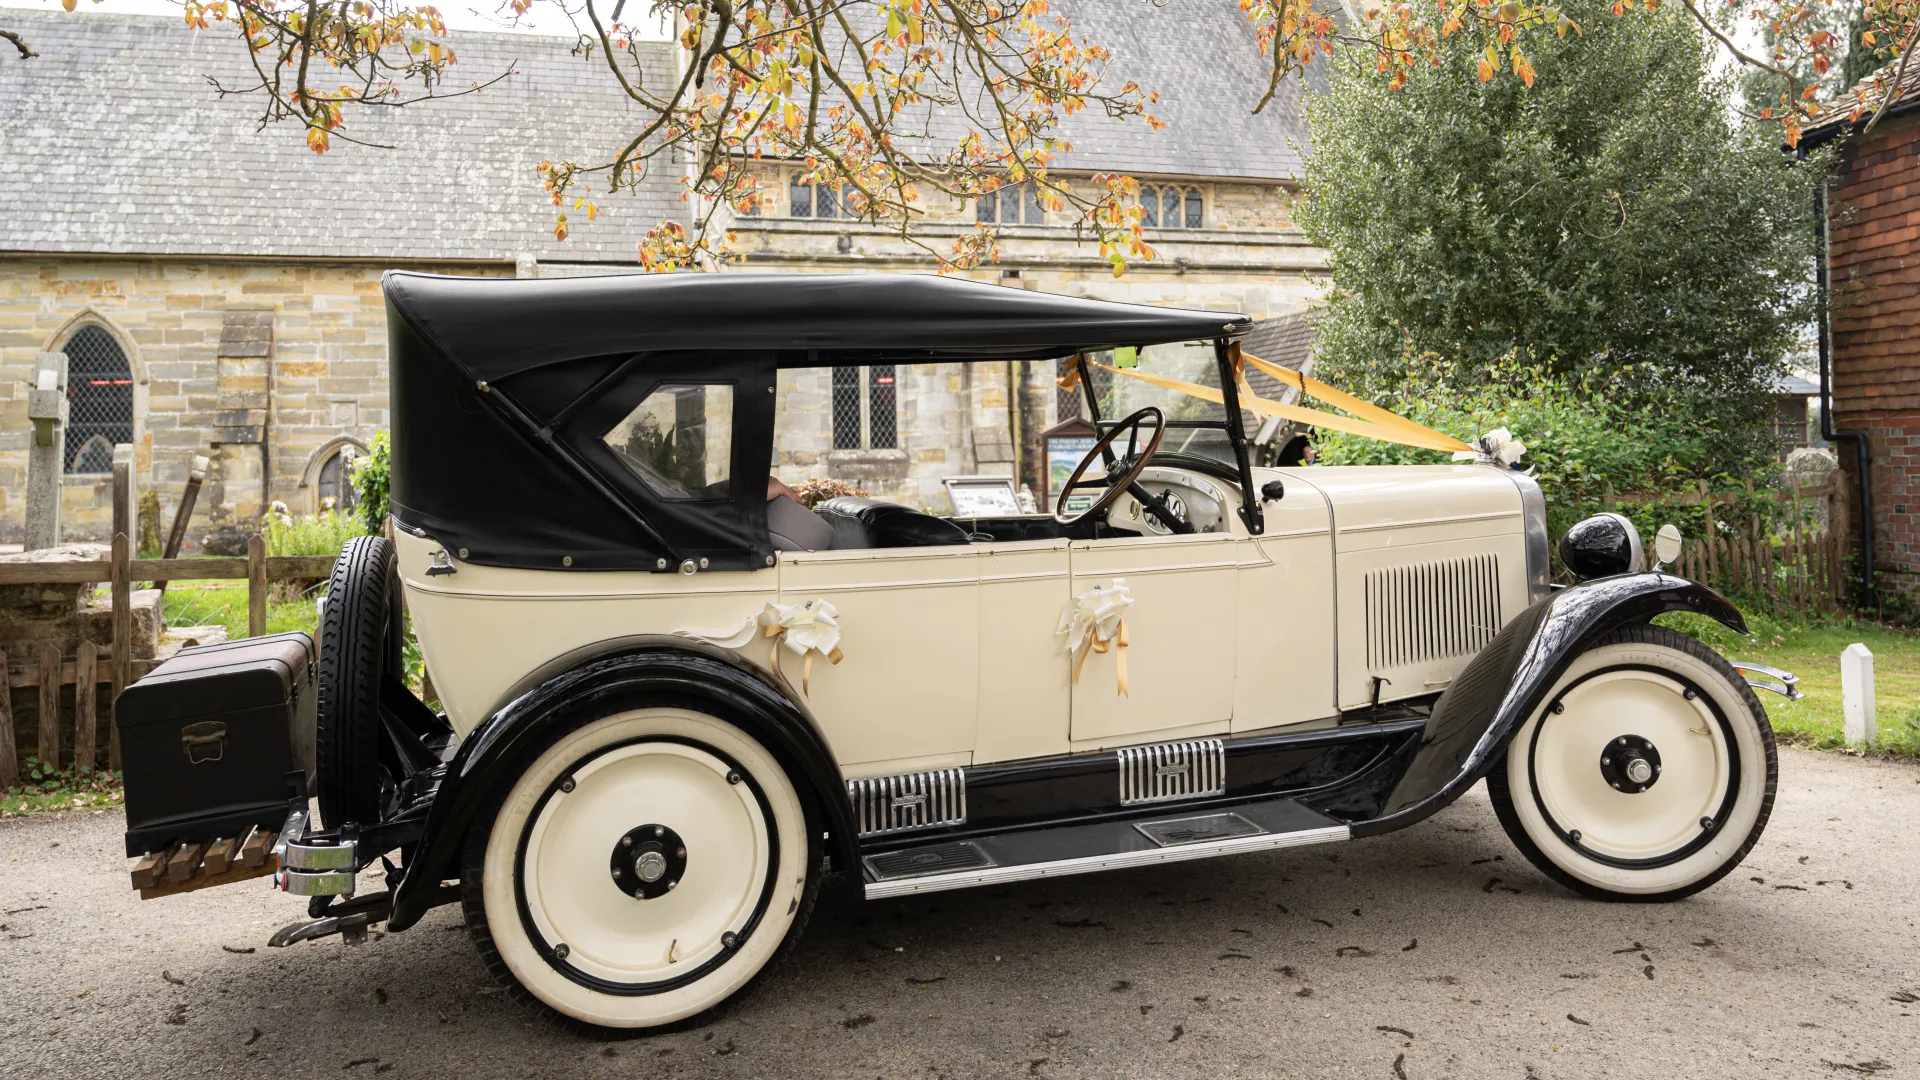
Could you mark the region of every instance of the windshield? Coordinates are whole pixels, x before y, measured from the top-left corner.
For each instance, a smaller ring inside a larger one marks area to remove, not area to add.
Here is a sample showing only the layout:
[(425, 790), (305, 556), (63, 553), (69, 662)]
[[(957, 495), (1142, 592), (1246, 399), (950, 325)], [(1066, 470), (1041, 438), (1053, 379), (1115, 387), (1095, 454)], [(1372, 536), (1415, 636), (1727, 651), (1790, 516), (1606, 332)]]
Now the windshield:
[(1220, 386), (1219, 367), (1212, 341), (1149, 346), (1138, 350), (1112, 350), (1088, 355), (1089, 366), (1103, 428), (1148, 405), (1160, 409), (1171, 425), (1161, 445), (1161, 452), (1205, 457), (1231, 465), (1236, 461), (1226, 431), (1215, 428), (1183, 427), (1179, 424), (1192, 421), (1223, 422), (1227, 413), (1223, 405), (1124, 373), (1129, 372), (1202, 386), (1217, 392)]

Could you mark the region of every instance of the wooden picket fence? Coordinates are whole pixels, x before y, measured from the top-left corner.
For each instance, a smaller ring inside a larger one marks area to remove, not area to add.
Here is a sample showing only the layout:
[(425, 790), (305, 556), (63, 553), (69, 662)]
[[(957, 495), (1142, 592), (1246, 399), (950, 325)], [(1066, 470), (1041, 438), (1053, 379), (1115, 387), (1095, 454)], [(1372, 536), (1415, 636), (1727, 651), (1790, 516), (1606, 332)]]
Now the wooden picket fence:
[[(1697, 491), (1678, 501), (1690, 509), (1677, 514), (1674, 522), (1688, 540), (1673, 570), (1683, 576), (1744, 597), (1768, 598), (1778, 608), (1807, 612), (1840, 610), (1845, 603), (1847, 586), (1843, 569), (1843, 540), (1846, 535), (1846, 503), (1838, 484), (1831, 482), (1809, 489), (1793, 486), (1771, 493), (1755, 493), (1749, 484), (1744, 495), (1712, 493), (1702, 480)], [(1773, 502), (1781, 511), (1772, 515), (1723, 508), (1744, 502), (1751, 508), (1755, 495), (1762, 504)], [(1825, 528), (1811, 522), (1810, 510), (1823, 503), (1827, 510)], [(1624, 497), (1614, 501), (1623, 504), (1651, 502), (1648, 498)]]
[[(110, 584), (112, 642), (104, 651), (90, 641), (80, 643), (70, 658), (54, 645), (42, 646), (37, 655), (10, 657), (0, 650), (0, 791), (19, 782), (12, 690), (38, 690), (35, 752), (41, 763), (57, 768), (64, 758), (63, 747), (71, 745), (74, 764), (99, 767), (98, 725), (100, 685), (107, 683), (110, 703), (119, 692), (154, 666), (154, 661), (134, 657), (131, 596), (135, 582), (165, 583), (180, 580), (244, 580), (248, 582), (249, 637), (266, 633), (268, 581), (288, 579), (317, 579), (329, 576), (334, 557), (266, 557), (263, 537), (251, 536), (245, 557), (132, 559), (127, 534), (115, 535), (109, 560), (0, 564), (0, 585)], [(117, 730), (110, 723), (106, 767), (117, 770), (120, 766)], [(62, 709), (62, 688), (74, 686), (72, 712)]]

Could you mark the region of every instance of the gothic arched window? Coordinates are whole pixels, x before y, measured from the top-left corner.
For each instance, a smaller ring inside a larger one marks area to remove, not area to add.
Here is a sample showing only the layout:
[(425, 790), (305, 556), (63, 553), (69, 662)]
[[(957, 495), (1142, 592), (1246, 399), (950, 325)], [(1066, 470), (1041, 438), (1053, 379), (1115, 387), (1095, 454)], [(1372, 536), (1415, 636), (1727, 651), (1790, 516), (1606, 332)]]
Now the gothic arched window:
[(126, 355), (119, 343), (103, 326), (85, 325), (75, 332), (62, 347), (68, 358), (68, 388), (69, 416), (65, 444), (65, 471), (69, 473), (104, 473), (111, 472), (113, 445), (133, 442), (133, 375)]

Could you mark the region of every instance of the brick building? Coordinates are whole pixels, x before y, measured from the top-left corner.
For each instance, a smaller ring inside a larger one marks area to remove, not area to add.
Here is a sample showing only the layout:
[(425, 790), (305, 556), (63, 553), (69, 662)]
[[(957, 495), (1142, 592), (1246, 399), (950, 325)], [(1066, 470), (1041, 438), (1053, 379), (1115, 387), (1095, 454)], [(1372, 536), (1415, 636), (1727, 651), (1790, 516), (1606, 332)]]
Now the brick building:
[[(1920, 587), (1920, 182), (1920, 67), (1914, 67), (1874, 131), (1861, 136), (1865, 122), (1847, 122), (1844, 113), (1806, 133), (1811, 146), (1840, 139), (1842, 162), (1827, 191), (1829, 274), (1832, 298), (1829, 328), (1833, 428), (1842, 433), (1838, 456), (1852, 495), (1850, 521), (1871, 521), (1872, 560), (1879, 588), (1911, 592)], [(1863, 435), (1870, 460), (1871, 513), (1861, 515), (1857, 465), (1846, 432)], [(1856, 557), (1865, 556), (1860, 537), (1849, 539)]]
[[(189, 536), (231, 542), (275, 499), (306, 512), (343, 496), (346, 464), (388, 420), (380, 273), (391, 267), (508, 276), (633, 272), (637, 239), (653, 223), (692, 214), (667, 168), (558, 243), (533, 168), (544, 157), (590, 160), (640, 123), (638, 111), (569, 39), (456, 33), (462, 79), (517, 72), (486, 92), (413, 107), (356, 113), (343, 133), (390, 150), (338, 140), (318, 159), (287, 126), (257, 131), (252, 100), (215, 97), (206, 76), (241, 84), (246, 58), (224, 30), (194, 33), (170, 18), (18, 11), (10, 16), (42, 56), (0, 66), (0, 334), (0, 543), (20, 539), (26, 451), (25, 385), (37, 351), (65, 350), (72, 369), (63, 524), (67, 538), (103, 538), (110, 518), (107, 470), (113, 443), (132, 442), (140, 481), (172, 505), (194, 454), (210, 453), (214, 469)], [(1249, 88), (1265, 84), (1254, 49), (1221, 46), (1220, 36), (1251, 34), (1232, 0), (1159, 7), (1073, 4), (1078, 26), (1115, 50), (1117, 67), (1160, 91), (1167, 130), (1081, 117), (1069, 163), (1079, 176), (1117, 168), (1141, 177), (1154, 210), (1149, 239), (1161, 256), (1116, 280), (1094, 250), (1019, 194), (931, 209), (930, 241), (988, 218), (1002, 227), (1001, 262), (974, 275), (1008, 285), (1123, 300), (1282, 315), (1305, 307), (1325, 259), (1290, 223), (1305, 131), (1292, 85), (1259, 117), (1247, 113)], [(838, 476), (890, 496), (937, 506), (944, 474), (1012, 472), (1036, 433), (1062, 418), (1050, 371), (983, 370), (962, 381), (946, 370), (866, 368), (783, 374), (781, 477)], [(769, 162), (760, 213), (732, 221), (744, 256), (737, 270), (929, 270), (929, 261), (883, 231), (842, 219), (836, 200), (794, 182), (796, 169)], [(677, 59), (668, 42), (647, 54), (664, 77)]]

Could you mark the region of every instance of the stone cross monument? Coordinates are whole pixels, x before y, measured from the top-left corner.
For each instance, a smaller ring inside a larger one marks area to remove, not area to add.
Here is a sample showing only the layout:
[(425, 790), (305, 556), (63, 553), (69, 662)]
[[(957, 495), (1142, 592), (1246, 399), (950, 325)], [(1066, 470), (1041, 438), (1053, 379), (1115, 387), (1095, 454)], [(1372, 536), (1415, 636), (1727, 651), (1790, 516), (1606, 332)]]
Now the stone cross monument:
[(28, 393), (28, 413), (33, 433), (29, 446), (24, 550), (32, 551), (60, 545), (61, 479), (63, 471), (68, 413), (68, 357), (63, 353), (39, 353), (36, 360)]

